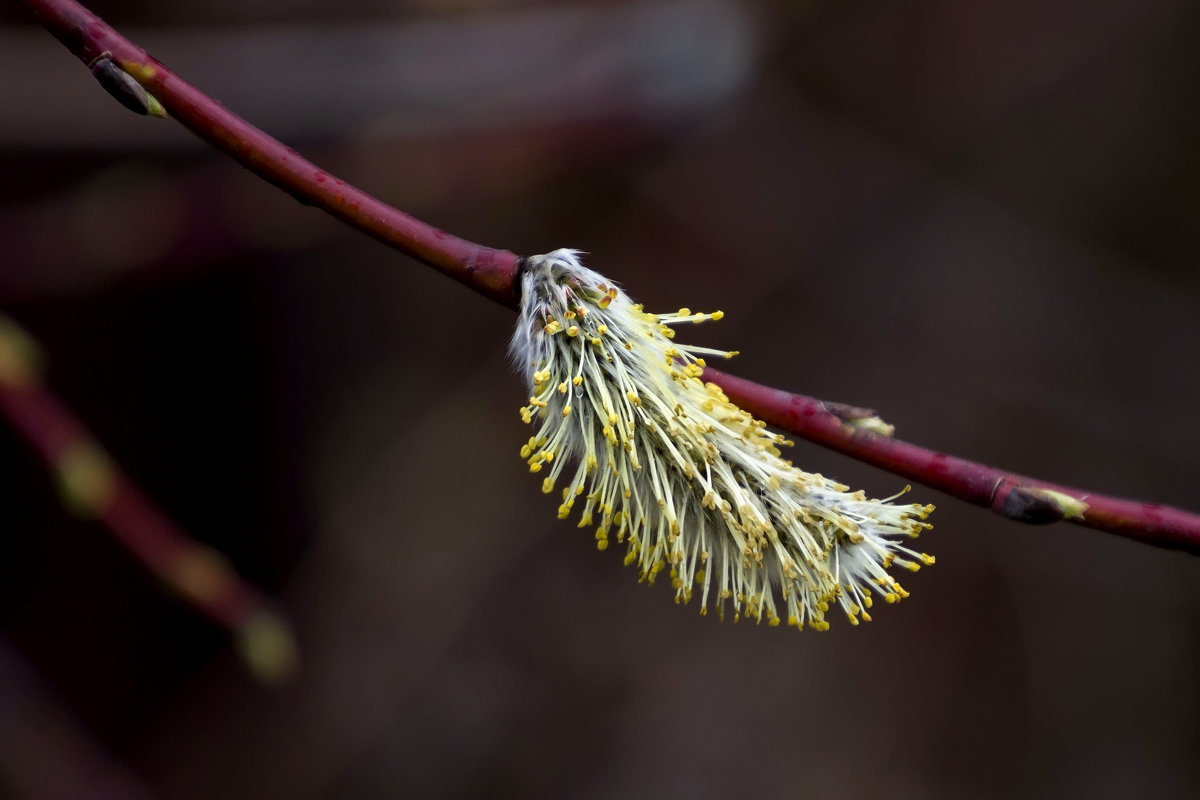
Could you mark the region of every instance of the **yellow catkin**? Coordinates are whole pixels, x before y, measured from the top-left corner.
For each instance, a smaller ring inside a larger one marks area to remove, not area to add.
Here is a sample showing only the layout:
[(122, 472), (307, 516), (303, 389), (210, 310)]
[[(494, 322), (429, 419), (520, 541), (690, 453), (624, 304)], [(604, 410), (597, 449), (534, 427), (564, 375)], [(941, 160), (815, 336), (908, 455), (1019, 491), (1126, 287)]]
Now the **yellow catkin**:
[(521, 318), (513, 342), (514, 355), (529, 376), (532, 394), (520, 417), (538, 431), (520, 450), (532, 473), (547, 469), (542, 491), (551, 492), (560, 477), (565, 483), (557, 516), (565, 519), (578, 511), (580, 527), (596, 527), (596, 547), (605, 551), (613, 539), (625, 547), (624, 561), (649, 585), (666, 569), (678, 603), (698, 600), (702, 613), (714, 605), (722, 619), (728, 607), (734, 618), (827, 631), (829, 615), (838, 610), (853, 626), (870, 620), (873, 587), (889, 605), (909, 595), (887, 571), (896, 567), (913, 571), (935, 562), (933, 556), (909, 549), (902, 543), (930, 526), (924, 520), (933, 507), (874, 500), (818, 475), (805, 472), (782, 458), (779, 448), (792, 443), (729, 401), (717, 385), (703, 383), (704, 356), (732, 358), (737, 353), (675, 343), (673, 325), (722, 319), (724, 312), (700, 313), (685, 307), (671, 314), (651, 315), (601, 275), (582, 266), (575, 251), (561, 250), (527, 259), (522, 278)]

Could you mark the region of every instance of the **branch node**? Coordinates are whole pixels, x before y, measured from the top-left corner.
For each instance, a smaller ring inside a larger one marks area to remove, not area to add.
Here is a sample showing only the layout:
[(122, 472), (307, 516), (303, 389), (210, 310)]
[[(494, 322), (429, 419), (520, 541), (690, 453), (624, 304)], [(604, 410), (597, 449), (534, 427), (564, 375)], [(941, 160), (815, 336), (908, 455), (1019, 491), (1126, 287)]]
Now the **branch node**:
[(1005, 516), (1013, 520), (1035, 525), (1050, 524), (1064, 519), (1083, 520), (1087, 504), (1065, 493), (1043, 488), (1024, 486), (1019, 486), (1012, 489), (1004, 499), (999, 510)]
[(21, 327), (5, 316), (0, 315), (0, 383), (16, 388), (25, 388), (37, 384), (42, 359), (38, 345)]
[(826, 410), (853, 429), (868, 431), (886, 437), (893, 437), (896, 427), (881, 419), (875, 410), (828, 401), (823, 404)]
[[(114, 60), (111, 53), (105, 52), (91, 62), (88, 66), (93, 75), (107, 93), (123, 106), (137, 114), (161, 119), (167, 116), (165, 109), (159, 101), (151, 94), (132, 76), (127, 68)], [(153, 68), (143, 65), (135, 65), (136, 68), (153, 76)]]
[(259, 611), (250, 615), (237, 629), (237, 645), (241, 656), (256, 678), (268, 685), (278, 685), (288, 682), (295, 674), (298, 668), (298, 648), (291, 630), (283, 618), (269, 611)]
[(113, 464), (105, 452), (93, 442), (84, 439), (70, 446), (59, 455), (55, 466), (60, 494), (65, 505), (77, 516), (87, 519), (100, 517), (112, 501), (116, 493), (117, 481)]

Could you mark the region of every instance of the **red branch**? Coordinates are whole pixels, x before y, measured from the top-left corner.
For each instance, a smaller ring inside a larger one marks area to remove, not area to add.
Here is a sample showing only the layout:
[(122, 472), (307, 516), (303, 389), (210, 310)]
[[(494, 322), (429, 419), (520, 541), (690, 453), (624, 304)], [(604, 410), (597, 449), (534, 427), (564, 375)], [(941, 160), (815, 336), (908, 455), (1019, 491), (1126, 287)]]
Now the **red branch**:
[[(510, 252), (482, 247), (438, 231), (326, 173), (191, 86), (73, 0), (22, 0), (57, 38), (88, 65), (106, 53), (189, 129), (257, 174), (304, 202), (315, 205), (362, 231), (438, 269), (509, 308), (516, 305), (514, 279), (520, 259)], [(708, 369), (704, 376), (722, 386), (730, 398), (769, 423), (814, 442), (1020, 521), (1039, 524), (1063, 520), (1156, 545), (1200, 554), (1200, 516), (1172, 508), (1119, 499), (1039, 481), (904, 443), (854, 424), (860, 416), (847, 407), (777, 390)]]
[(37, 375), (32, 342), (15, 325), (0, 316), (0, 412), (57, 476), (64, 503), (79, 516), (100, 521), (137, 560), (192, 608), (229, 630), (237, 639), (243, 656), (254, 675), (270, 683), (288, 678), (295, 666), (294, 646), (288, 625), (271, 608), (271, 603), (260, 591), (242, 579), (219, 553), (194, 541), (147, 497), (109, 458), (86, 428), (56, 396), (42, 385)]
[(516, 307), (513, 278), (519, 259), (514, 253), (484, 247), (451, 235), (414, 218), (322, 170), (185, 81), (73, 0), (21, 0), (53, 35), (89, 67), (107, 55), (155, 97), (173, 117), (217, 149), (227, 153), (251, 171), (305, 203), (312, 204), (353, 227), (437, 269), (508, 307)]
[(1200, 516), (1174, 508), (1111, 497), (1031, 478), (903, 442), (854, 424), (872, 413), (768, 387), (707, 368), (704, 378), (719, 385), (734, 402), (769, 424), (846, 455), (1021, 522), (1037, 524), (1066, 521), (1130, 538), (1144, 543), (1200, 554)]

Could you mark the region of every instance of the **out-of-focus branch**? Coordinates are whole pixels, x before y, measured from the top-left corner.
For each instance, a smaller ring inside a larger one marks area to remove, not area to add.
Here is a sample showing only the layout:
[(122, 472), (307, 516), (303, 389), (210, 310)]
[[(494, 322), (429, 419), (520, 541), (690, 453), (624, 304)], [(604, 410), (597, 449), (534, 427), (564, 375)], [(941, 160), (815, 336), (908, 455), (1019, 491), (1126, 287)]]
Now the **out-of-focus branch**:
[(271, 684), (287, 679), (296, 667), (296, 650), (290, 629), (261, 592), (240, 578), (220, 554), (194, 541), (147, 498), (111, 460), (78, 419), (39, 381), (37, 348), (30, 337), (12, 321), (0, 315), (0, 412), (34, 449), (55, 475), (65, 504), (79, 516), (100, 521), (152, 574), (196, 610), (234, 633), (242, 656), (255, 676)]
[[(321, 208), (349, 224), (421, 260), (510, 308), (516, 305), (514, 281), (520, 258), (509, 252), (482, 247), (438, 231), (332, 177), (185, 82), (73, 0), (22, 0), (57, 38), (88, 65), (107, 54), (188, 128), (262, 177), (303, 201)], [(770, 423), (802, 437), (1025, 523), (1045, 523), (1064, 520), (1156, 545), (1200, 554), (1200, 516), (1181, 510), (1103, 496), (1016, 475), (891, 439), (878, 419), (851, 408), (787, 393), (708, 369), (706, 377), (722, 386), (733, 400)]]

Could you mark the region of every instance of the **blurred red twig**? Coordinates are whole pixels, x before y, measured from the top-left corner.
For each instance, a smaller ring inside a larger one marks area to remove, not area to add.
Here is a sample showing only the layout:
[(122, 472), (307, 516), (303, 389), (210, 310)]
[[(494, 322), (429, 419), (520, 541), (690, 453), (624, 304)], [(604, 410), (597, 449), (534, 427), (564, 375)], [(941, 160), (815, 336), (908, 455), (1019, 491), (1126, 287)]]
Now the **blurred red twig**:
[(295, 652), (289, 627), (271, 608), (266, 596), (239, 577), (220, 554), (194, 541), (168, 517), (113, 463), (80, 421), (39, 380), (35, 344), (16, 324), (0, 315), (0, 411), (56, 475), (65, 504), (80, 517), (98, 519), (156, 577), (199, 612), (231, 631), (237, 638), (241, 653), (256, 676), (270, 683), (286, 678), (295, 667)]
[[(107, 53), (189, 129), (260, 176), (284, 189), (302, 202), (313, 204), (364, 232), (436, 268), (510, 308), (516, 305), (514, 278), (521, 260), (511, 252), (482, 247), (436, 230), (324, 172), (188, 84), (73, 0), (20, 0), (36, 13), (46, 28), (87, 65)], [(863, 427), (864, 418), (845, 414), (847, 407), (787, 393), (708, 369), (706, 377), (722, 386), (731, 399), (770, 423), (812, 441), (1023, 522), (1042, 523), (1062, 520), (1132, 538), (1141, 542), (1200, 554), (1200, 516), (1173, 508), (1118, 499), (1027, 478), (901, 442)]]

